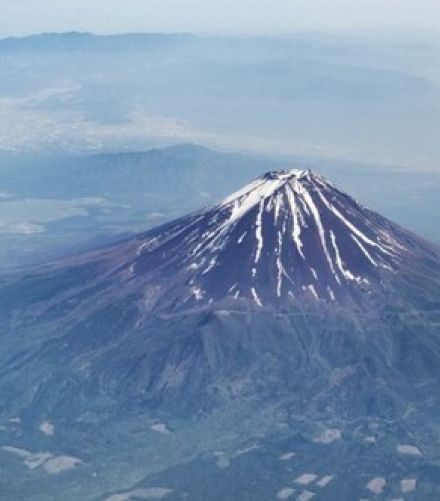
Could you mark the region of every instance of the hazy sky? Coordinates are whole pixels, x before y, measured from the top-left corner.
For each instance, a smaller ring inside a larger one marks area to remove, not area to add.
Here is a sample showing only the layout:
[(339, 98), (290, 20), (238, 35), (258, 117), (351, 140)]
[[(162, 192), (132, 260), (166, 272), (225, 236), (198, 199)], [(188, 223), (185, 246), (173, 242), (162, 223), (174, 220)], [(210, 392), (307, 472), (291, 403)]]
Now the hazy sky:
[(228, 33), (286, 33), (298, 31), (352, 32), (377, 33), (389, 32), (436, 33), (440, 22), (440, 0), (0, 0), (0, 37), (50, 31), (67, 31), (76, 30), (108, 33), (141, 31), (172, 32), (178, 31)]

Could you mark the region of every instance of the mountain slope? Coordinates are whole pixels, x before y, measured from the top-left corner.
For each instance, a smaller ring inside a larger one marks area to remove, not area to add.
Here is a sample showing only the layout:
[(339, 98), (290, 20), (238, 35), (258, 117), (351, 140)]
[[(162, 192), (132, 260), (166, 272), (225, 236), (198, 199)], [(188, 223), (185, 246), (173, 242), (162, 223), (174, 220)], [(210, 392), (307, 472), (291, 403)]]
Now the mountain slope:
[[(430, 444), (437, 444), (440, 372), (440, 256), (437, 248), (360, 205), (319, 176), (307, 171), (269, 172), (217, 204), (122, 242), (17, 275), (4, 276), (0, 282), (0, 425), (0, 461), (11, 472), (10, 455), (23, 457), (25, 464), (62, 459), (82, 466), (55, 482), (42, 477), (37, 465), (38, 485), (49, 486), (55, 497), (104, 499), (103, 495), (155, 487), (154, 478), (172, 484), (178, 497), (186, 488), (190, 498), (268, 499), (278, 491), (275, 479), (287, 473), (276, 443), (287, 440), (302, 459), (298, 476), (308, 468), (337, 474), (338, 501), (363, 497), (367, 481), (380, 473), (397, 483), (396, 471), (423, 475), (423, 493), (437, 493), (438, 451)], [(253, 450), (239, 470), (232, 472), (226, 495), (220, 473), (207, 489), (203, 479), (185, 487), (187, 478), (196, 478), (199, 467), (213, 475), (212, 457), (221, 465)], [(427, 455), (409, 466), (393, 456), (399, 443), (415, 445)], [(19, 470), (11, 475), (8, 491), (29, 498), (27, 477)], [(335, 464), (321, 451), (330, 442), (336, 442), (348, 462)], [(366, 444), (381, 438), (365, 467)], [(263, 479), (257, 488), (248, 482), (252, 470)], [(240, 486), (244, 477), (249, 491), (243, 494)], [(51, 453), (32, 454), (51, 447)]]

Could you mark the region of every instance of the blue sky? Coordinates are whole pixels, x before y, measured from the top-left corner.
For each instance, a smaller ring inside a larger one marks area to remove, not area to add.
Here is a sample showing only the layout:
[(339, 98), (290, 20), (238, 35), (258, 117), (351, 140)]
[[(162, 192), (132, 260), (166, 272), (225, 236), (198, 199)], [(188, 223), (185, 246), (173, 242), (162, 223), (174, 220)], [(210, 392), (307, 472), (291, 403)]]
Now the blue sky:
[(51, 31), (67, 31), (76, 30), (108, 33), (142, 31), (168, 32), (235, 33), (286, 33), (300, 31), (371, 33), (393, 33), (436, 34), (440, 18), (440, 0), (185, 0), (0, 0), (0, 37)]

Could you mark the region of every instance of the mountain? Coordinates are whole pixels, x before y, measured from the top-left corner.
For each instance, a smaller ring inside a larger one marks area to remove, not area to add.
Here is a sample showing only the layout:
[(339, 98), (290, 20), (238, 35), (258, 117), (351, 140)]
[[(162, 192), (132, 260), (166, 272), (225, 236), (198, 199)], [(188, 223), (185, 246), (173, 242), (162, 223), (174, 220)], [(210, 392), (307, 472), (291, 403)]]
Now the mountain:
[(379, 297), (385, 293), (394, 275), (417, 257), (428, 260), (437, 258), (434, 250), (428, 245), (381, 217), (364, 208), (322, 178), (307, 171), (271, 171), (225, 199), (217, 205), (180, 219), (129, 242), (121, 249), (106, 256), (106, 261), (117, 267), (117, 275), (129, 290), (141, 288), (145, 298), (144, 307), (148, 310), (197, 308), (210, 305), (226, 304), (230, 307), (241, 304), (242, 300), (262, 308), (294, 305), (305, 300), (343, 303), (347, 301), (360, 302)]
[(288, 307), (306, 301), (316, 301), (360, 304), (377, 300), (389, 293), (393, 279), (403, 273), (415, 261), (435, 261), (437, 255), (433, 247), (378, 215), (364, 208), (323, 178), (308, 171), (274, 171), (266, 174), (214, 206), (191, 214), (108, 249), (81, 256), (75, 266), (92, 265), (106, 271), (97, 274), (98, 283), (111, 275), (125, 295), (141, 294), (144, 312), (192, 309), (223, 304), (233, 308), (248, 305), (264, 308)]
[[(306, 335), (317, 343), (320, 356), (331, 367), (346, 351), (350, 364), (366, 357), (372, 346), (381, 351), (385, 342), (396, 365), (406, 366), (420, 358), (418, 370), (424, 375), (431, 368), (438, 373), (437, 352), (423, 345), (437, 340), (423, 334), (403, 340), (407, 321), (427, 317), (428, 330), (436, 328), (428, 319), (439, 307), (440, 264), (438, 248), (363, 207), (323, 178), (307, 170), (269, 172), (218, 203), (121, 242), (37, 269), (17, 279), (15, 275), (3, 279), (1, 311), (5, 329), (19, 326), (30, 333), (22, 338), (32, 345), (34, 324), (44, 325), (45, 335), (38, 338), (43, 353), (56, 353), (56, 358), (64, 361), (62, 370), (72, 370), (68, 380), (86, 363), (88, 371), (81, 371), (81, 379), (90, 382), (105, 373), (117, 394), (125, 400), (129, 392), (153, 402), (166, 401), (188, 410), (201, 407), (217, 378), (241, 377), (258, 359), (254, 352), (260, 349), (259, 326), (247, 328), (249, 338), (240, 334), (242, 319), (263, 315), (274, 348), (282, 339), (284, 353), (315, 370), (307, 352), (299, 353), (296, 346), (277, 334), (280, 313), (287, 324), (280, 330), (304, 336), (306, 332), (297, 325), (296, 315), (310, 316), (314, 319)], [(226, 342), (217, 331), (225, 330), (233, 340), (234, 350)], [(328, 350), (321, 344), (330, 337), (333, 341)], [(25, 359), (33, 365), (36, 359), (27, 353)], [(176, 378), (168, 394), (171, 373)], [(423, 377), (412, 372), (404, 378)], [(380, 357), (372, 357), (371, 363), (378, 364)], [(365, 332), (372, 329), (371, 338), (367, 339)], [(408, 345), (414, 350), (408, 359)], [(283, 389), (289, 393), (289, 379)], [(183, 392), (189, 398), (180, 400)]]
[[(151, 495), (153, 488), (172, 488), (161, 493), (198, 499), (271, 499), (281, 487), (276, 482), (291, 472), (310, 475), (289, 488), (302, 496), (319, 475), (336, 477), (328, 491), (318, 484), (310, 487), (310, 492), (325, 499), (355, 499), (379, 485), (388, 495), (398, 495), (399, 475), (420, 475), (425, 499), (438, 492), (438, 453), (435, 448), (439, 399), (437, 390), (440, 380), (440, 249), (361, 205), (320, 176), (308, 170), (269, 171), (220, 202), (118, 243), (22, 273), (2, 277), (0, 284), (0, 396), (4, 454), (19, 456), (32, 465), (33, 451), (50, 446), (50, 456), (39, 457), (43, 466), (56, 457), (78, 458), (81, 471), (56, 485), (43, 474), (35, 482), (72, 499)], [(287, 446), (302, 458), (300, 464), (287, 471), (284, 461)], [(11, 485), (25, 497), (27, 481), (19, 473), (12, 475)], [(238, 464), (231, 478), (221, 472), (232, 460)], [(399, 454), (419, 455), (418, 463), (404, 463)], [(381, 439), (369, 457), (364, 447)], [(257, 485), (249, 479), (253, 474), (262, 479)], [(21, 420), (19, 432), (9, 424)], [(200, 471), (210, 472), (212, 478), (200, 477)], [(338, 454), (347, 459), (335, 465)], [(386, 474), (389, 488), (380, 480)]]
[[(263, 157), (233, 153), (222, 153), (192, 144), (182, 144), (164, 148), (156, 148), (140, 152), (122, 152), (109, 154), (83, 155), (9, 155), (1, 156), (0, 181), (3, 190), (17, 197), (65, 198), (84, 197), (105, 197), (115, 202), (136, 204), (140, 207), (163, 210), (167, 205), (176, 206), (189, 210), (219, 198), (253, 178), (268, 164), (268, 160)], [(273, 158), (268, 165), (274, 165), (279, 161)]]

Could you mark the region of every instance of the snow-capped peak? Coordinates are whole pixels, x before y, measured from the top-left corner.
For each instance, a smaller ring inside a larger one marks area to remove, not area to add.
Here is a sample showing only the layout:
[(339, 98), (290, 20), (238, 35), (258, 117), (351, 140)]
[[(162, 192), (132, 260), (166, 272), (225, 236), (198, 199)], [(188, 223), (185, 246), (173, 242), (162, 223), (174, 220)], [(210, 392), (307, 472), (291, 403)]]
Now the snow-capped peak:
[(399, 234), (399, 229), (383, 218), (361, 206), (351, 198), (337, 189), (325, 179), (306, 169), (269, 171), (212, 207), (169, 224), (166, 230), (147, 238), (136, 251), (137, 260), (131, 265), (132, 273), (159, 263), (162, 271), (185, 280), (188, 300), (195, 303), (248, 300), (258, 307), (307, 299), (339, 302), (371, 293), (374, 284), (380, 284), (384, 274), (391, 274), (398, 268), (402, 255), (407, 249), (407, 240)]
[(231, 202), (239, 199), (244, 196), (252, 194), (252, 198), (251, 201), (257, 201), (272, 195), (275, 191), (285, 184), (300, 179), (306, 178), (312, 176), (311, 170), (304, 170), (294, 169), (292, 170), (285, 170), (269, 171), (262, 176), (225, 198), (219, 205), (227, 205)]

